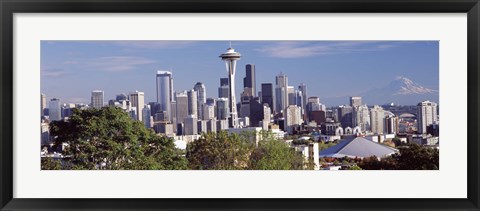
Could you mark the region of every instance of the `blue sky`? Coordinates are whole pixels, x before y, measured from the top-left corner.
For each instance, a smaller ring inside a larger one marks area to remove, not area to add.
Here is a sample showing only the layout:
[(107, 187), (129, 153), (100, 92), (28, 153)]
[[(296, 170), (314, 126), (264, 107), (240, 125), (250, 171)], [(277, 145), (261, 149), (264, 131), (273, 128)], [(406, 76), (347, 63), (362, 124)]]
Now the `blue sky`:
[[(105, 101), (112, 99), (119, 93), (128, 93), (136, 90), (145, 92), (145, 102), (155, 102), (155, 75), (157, 70), (168, 70), (173, 72), (175, 90), (191, 90), (196, 82), (203, 82), (207, 90), (207, 97), (218, 97), (219, 78), (227, 76), (224, 63), (218, 56), (229, 48), (229, 41), (41, 41), (41, 91), (47, 95), (47, 99), (58, 98), (64, 103), (89, 103), (91, 90), (105, 90)], [(274, 83), (276, 75), (282, 72), (288, 76), (289, 84), (296, 87), (302, 82), (306, 84), (308, 96), (318, 96), (320, 99), (339, 96), (349, 96), (386, 85), (398, 76), (407, 77), (427, 88), (438, 90), (439, 84), (438, 57), (439, 43), (435, 41), (380, 41), (232, 41), (232, 47), (243, 56), (237, 65), (236, 82), (236, 90), (239, 94), (242, 90), (246, 64), (256, 64), (257, 91), (262, 83)]]

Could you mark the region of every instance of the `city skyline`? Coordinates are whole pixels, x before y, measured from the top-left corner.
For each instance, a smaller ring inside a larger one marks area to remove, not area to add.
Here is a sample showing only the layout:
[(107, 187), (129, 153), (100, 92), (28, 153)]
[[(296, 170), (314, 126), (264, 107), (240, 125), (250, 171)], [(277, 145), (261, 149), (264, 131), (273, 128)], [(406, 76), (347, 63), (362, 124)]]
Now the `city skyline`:
[[(104, 90), (105, 100), (114, 99), (117, 94), (128, 93), (138, 90), (144, 92), (146, 102), (156, 102), (155, 74), (160, 70), (172, 71), (174, 91), (191, 90), (198, 81), (206, 86), (206, 97), (217, 98), (219, 79), (228, 77), (223, 63), (218, 57), (219, 49), (226, 49), (228, 42), (224, 41), (175, 42), (169, 41), (42, 41), (42, 92), (47, 94), (47, 99), (58, 98), (64, 103), (89, 103), (89, 93), (93, 90)], [(438, 90), (438, 42), (353, 42), (285, 42), (233, 41), (232, 45), (237, 51), (242, 53), (242, 59), (238, 61), (236, 75), (236, 85), (237, 103), (243, 88), (243, 79), (246, 75), (246, 64), (255, 64), (256, 80), (255, 86), (258, 92), (262, 83), (275, 83), (275, 77), (281, 73), (287, 75), (290, 85), (296, 87), (303, 82), (308, 88), (308, 96), (318, 96), (322, 102), (330, 97), (353, 96), (364, 91), (384, 86), (397, 77), (402, 76), (412, 78), (429, 89)], [(337, 61), (353, 61), (356, 66), (350, 69), (343, 63)], [(314, 69), (326, 69), (330, 71), (314, 71)], [(374, 75), (377, 83), (370, 82)], [(406, 68), (404, 64), (411, 64), (412, 68)], [(319, 77), (304, 77), (311, 74)], [(344, 104), (348, 104), (348, 99), (344, 99)], [(336, 58), (337, 64), (331, 64)], [(196, 66), (199, 71), (192, 71)], [(179, 58), (180, 51), (184, 57)], [(360, 72), (356, 70), (371, 69)], [(336, 82), (332, 80), (340, 76)], [(398, 69), (410, 69), (404, 71)], [(353, 79), (356, 83), (352, 84)]]

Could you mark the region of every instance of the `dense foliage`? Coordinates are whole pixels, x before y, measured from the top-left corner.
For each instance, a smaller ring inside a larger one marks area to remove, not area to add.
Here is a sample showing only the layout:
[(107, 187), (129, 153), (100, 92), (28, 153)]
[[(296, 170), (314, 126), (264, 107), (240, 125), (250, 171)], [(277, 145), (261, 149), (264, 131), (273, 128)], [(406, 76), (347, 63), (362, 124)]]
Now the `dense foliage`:
[(368, 169), (373, 170), (373, 169), (396, 170), (439, 170), (439, 150), (435, 148), (432, 148), (415, 144), (406, 144), (399, 148), (399, 153), (387, 158), (379, 159), (376, 157), (372, 157), (363, 159), (358, 165), (363, 169)]
[[(165, 137), (157, 136), (152, 130), (145, 128), (141, 122), (132, 120), (125, 112), (118, 108), (112, 107), (106, 107), (99, 109), (74, 110), (73, 114), (68, 121), (55, 121), (50, 124), (50, 132), (55, 141), (55, 145), (60, 146), (64, 143), (67, 144), (63, 152), (66, 157), (62, 160), (61, 169), (86, 169), (90, 170), (97, 169), (113, 170), (126, 169), (135, 170), (158, 169), (186, 169), (186, 161), (179, 150), (175, 148), (173, 140)], [(53, 163), (53, 160), (45, 158), (42, 162), (42, 169), (58, 169), (58, 165)]]
[(188, 160), (188, 165), (190, 169), (204, 169), (227, 170), (279, 170), (304, 169), (304, 159), (302, 154), (296, 151), (283, 141), (272, 138), (272, 133), (264, 132), (260, 135), (261, 139), (256, 145), (256, 140), (252, 139), (253, 134), (245, 133), (240, 135), (234, 134), (229, 134), (224, 131), (217, 133), (207, 133), (202, 135), (200, 139), (188, 144), (186, 156)]

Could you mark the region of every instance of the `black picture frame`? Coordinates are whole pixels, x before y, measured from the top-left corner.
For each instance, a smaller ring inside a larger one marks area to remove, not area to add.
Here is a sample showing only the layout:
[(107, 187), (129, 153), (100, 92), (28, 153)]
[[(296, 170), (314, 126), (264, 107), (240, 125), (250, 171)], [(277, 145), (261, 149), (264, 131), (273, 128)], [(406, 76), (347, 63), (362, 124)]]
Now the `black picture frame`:
[[(2, 101), (0, 108), (0, 158), (0, 210), (65, 210), (69, 209), (84, 210), (121, 210), (125, 209), (140, 210), (300, 210), (379, 210), (479, 210), (479, 136), (478, 117), (480, 80), (479, 75), (479, 23), (480, 6), (478, 0), (333, 0), (259, 0), (253, 1), (225, 0), (72, 0), (0, 0), (1, 18), (0, 29), (1, 33), (0, 46), (2, 53), (0, 59), (1, 68), (0, 97)], [(423, 199), (261, 199), (40, 199), (23, 199), (13, 198), (13, 136), (13, 112), (16, 108), (13, 104), (13, 14), (18, 13), (119, 13), (139, 13), (225, 13), (279, 13), (391, 13), (467, 13), (468, 23), (468, 156), (468, 197), (464, 199), (428, 199), (428, 195)]]

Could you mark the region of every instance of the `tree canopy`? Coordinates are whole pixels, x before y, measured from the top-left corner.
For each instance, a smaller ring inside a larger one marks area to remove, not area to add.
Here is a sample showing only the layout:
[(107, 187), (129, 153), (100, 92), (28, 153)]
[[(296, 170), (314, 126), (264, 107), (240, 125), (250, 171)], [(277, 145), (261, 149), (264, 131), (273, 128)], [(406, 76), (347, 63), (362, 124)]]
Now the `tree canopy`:
[[(74, 110), (73, 115), (66, 121), (53, 121), (50, 125), (50, 132), (55, 141), (55, 145), (67, 144), (63, 152), (64, 158), (62, 164), (62, 169), (106, 169), (110, 170), (123, 169), (135, 170), (158, 169), (186, 169), (186, 161), (178, 149), (176, 149), (172, 139), (156, 135), (153, 130), (145, 128), (141, 122), (133, 120), (124, 111), (119, 108), (113, 107), (105, 107), (98, 109)], [(59, 167), (46, 162), (42, 162), (42, 168), (48, 170), (50, 166)]]
[(395, 154), (390, 157), (379, 159), (375, 156), (363, 159), (358, 165), (363, 169), (368, 169), (401, 170), (439, 170), (439, 150), (435, 148), (431, 148), (426, 146), (422, 146), (417, 144), (406, 144), (399, 148), (399, 153)]
[(238, 135), (233, 133), (229, 135), (224, 131), (216, 133), (207, 133), (202, 135), (200, 139), (190, 143), (187, 146), (187, 152), (186, 156), (188, 160), (188, 165), (190, 169), (241, 170), (278, 170), (303, 169), (304, 165), (304, 158), (302, 154), (296, 151), (283, 141), (275, 139), (271, 133), (264, 131), (260, 133), (261, 139), (258, 143), (252, 142), (248, 134), (244, 134)]

